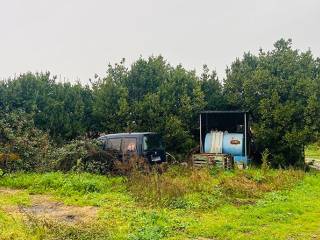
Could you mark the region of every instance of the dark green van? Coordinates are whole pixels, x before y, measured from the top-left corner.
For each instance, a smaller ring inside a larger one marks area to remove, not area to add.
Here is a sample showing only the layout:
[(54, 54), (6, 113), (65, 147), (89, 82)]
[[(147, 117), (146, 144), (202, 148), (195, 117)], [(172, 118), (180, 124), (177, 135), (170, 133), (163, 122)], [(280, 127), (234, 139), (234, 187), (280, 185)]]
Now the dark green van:
[(161, 163), (166, 161), (166, 154), (162, 139), (160, 135), (156, 133), (152, 132), (135, 132), (131, 133), (124, 133), (110, 134), (99, 137), (98, 140), (102, 142), (105, 150), (111, 149), (119, 152), (119, 160), (124, 160), (129, 158), (134, 155), (145, 158), (149, 163)]

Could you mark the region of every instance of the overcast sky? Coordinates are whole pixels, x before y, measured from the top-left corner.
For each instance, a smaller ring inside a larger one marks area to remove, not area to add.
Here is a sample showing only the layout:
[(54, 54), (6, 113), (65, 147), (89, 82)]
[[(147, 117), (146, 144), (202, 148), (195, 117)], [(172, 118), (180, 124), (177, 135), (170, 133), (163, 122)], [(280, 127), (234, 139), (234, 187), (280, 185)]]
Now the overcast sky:
[(292, 38), (295, 47), (305, 51), (310, 47), (315, 56), (320, 56), (320, 0), (177, 0), (21, 0), (0, 0), (0, 80), (27, 71), (49, 71), (54, 74), (73, 81), (79, 79), (84, 83), (95, 74), (104, 75), (108, 63), (118, 62), (125, 57), (128, 65), (141, 56), (146, 57), (161, 54), (173, 65), (181, 63), (188, 69), (195, 69), (199, 72), (204, 64), (217, 71), (219, 76), (223, 78), (226, 67), (237, 57), (241, 57), (245, 51), (257, 52), (260, 47), (264, 49), (271, 49), (274, 42), (281, 38)]

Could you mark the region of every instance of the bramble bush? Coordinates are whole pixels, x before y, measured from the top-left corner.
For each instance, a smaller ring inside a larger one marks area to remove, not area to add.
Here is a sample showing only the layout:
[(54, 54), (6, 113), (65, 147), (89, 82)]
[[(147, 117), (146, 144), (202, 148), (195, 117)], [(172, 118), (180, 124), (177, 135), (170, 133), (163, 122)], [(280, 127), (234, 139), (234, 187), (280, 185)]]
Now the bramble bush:
[(118, 153), (111, 150), (106, 151), (102, 149), (99, 142), (94, 140), (85, 139), (83, 140), (75, 140), (68, 143), (59, 148), (56, 148), (50, 157), (52, 159), (54, 170), (65, 171), (63, 172), (71, 171), (75, 171), (82, 172), (82, 171), (94, 173), (104, 174), (112, 172), (116, 170), (115, 165), (117, 158)]
[(2, 116), (0, 120), (0, 166), (5, 172), (18, 171), (16, 170), (25, 171), (43, 171), (48, 169), (48, 165), (47, 159), (50, 146), (49, 138), (47, 134), (36, 128), (35, 128), (32, 116), (22, 111), (6, 112), (1, 110), (0, 115)]
[(11, 112), (1, 111), (0, 128), (0, 167), (4, 172), (23, 171), (33, 171), (37, 172), (52, 171), (84, 171), (104, 174), (113, 171), (117, 155), (111, 151), (104, 151), (97, 141), (87, 139), (81, 140), (75, 140), (60, 146), (49, 140), (49, 135), (35, 127), (32, 115), (28, 114), (23, 111), (17, 111)]

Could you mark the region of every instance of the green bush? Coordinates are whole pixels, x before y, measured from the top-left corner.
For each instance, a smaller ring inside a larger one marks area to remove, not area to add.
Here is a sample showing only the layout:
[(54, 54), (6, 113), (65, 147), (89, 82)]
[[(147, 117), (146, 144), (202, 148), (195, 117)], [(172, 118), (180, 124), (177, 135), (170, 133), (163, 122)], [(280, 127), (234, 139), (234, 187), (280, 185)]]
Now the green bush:
[(12, 112), (0, 111), (1, 118), (0, 121), (0, 166), (5, 172), (18, 171), (43, 171), (48, 169), (50, 164), (47, 160), (50, 146), (48, 135), (35, 127), (32, 116), (22, 111), (16, 111)]
[(97, 141), (87, 140), (75, 140), (63, 145), (59, 147), (54, 143), (49, 141), (49, 136), (34, 126), (33, 116), (22, 111), (18, 111), (10, 112), (2, 111), (0, 122), (0, 167), (4, 172), (23, 171), (35, 171), (39, 172), (56, 170), (61, 171), (86, 171), (94, 173), (100, 173), (104, 174), (113, 171), (117, 155), (113, 152), (108, 151), (103, 151), (101, 147)]
[(66, 144), (59, 148), (54, 149), (50, 157), (52, 160), (54, 166), (54, 170), (64, 171), (65, 172), (70, 171), (87, 172), (104, 174), (109, 173), (116, 170), (115, 163), (117, 159), (118, 154), (111, 150), (106, 151), (102, 149), (99, 142), (92, 140), (74, 140), (67, 144)]

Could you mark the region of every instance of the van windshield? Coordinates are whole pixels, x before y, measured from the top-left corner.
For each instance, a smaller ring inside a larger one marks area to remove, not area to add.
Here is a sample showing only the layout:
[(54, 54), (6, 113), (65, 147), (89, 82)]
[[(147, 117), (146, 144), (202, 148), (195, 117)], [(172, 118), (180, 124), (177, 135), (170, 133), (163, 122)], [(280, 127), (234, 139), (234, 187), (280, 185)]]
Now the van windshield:
[(148, 134), (143, 137), (143, 149), (146, 151), (154, 150), (158, 150), (163, 149), (162, 139), (161, 139), (160, 135), (156, 134)]

